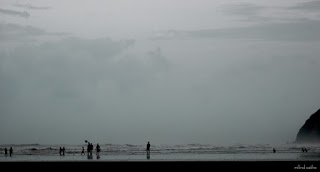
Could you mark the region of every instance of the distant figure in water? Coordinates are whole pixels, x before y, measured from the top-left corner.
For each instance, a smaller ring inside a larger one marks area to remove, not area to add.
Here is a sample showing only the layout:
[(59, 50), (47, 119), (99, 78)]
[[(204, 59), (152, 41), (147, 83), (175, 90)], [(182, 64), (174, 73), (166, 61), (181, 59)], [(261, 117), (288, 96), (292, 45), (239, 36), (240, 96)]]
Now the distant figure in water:
[(60, 146), (59, 154), (62, 155), (62, 148)]
[(82, 149), (81, 155), (85, 155), (84, 148), (83, 146)]
[(273, 153), (276, 153), (276, 151), (273, 147)]
[(148, 142), (146, 150), (148, 155), (149, 153), (150, 155), (150, 143)]
[(5, 155), (7, 155), (7, 148), (5, 148)]
[(63, 155), (65, 155), (65, 147), (63, 147), (62, 150)]
[(93, 144), (91, 143), (89, 147), (90, 151), (90, 155), (92, 155), (93, 148)]
[(13, 150), (11, 146), (9, 151), (10, 155), (10, 158), (12, 156), (13, 152)]
[(308, 152), (308, 149), (304, 148), (300, 149), (303, 151), (301, 152)]
[(90, 143), (88, 141), (87, 150), (87, 155), (89, 155), (90, 149)]
[(87, 158), (89, 159), (93, 159), (92, 152), (93, 147), (92, 143), (89, 143), (88, 141), (87, 154)]
[(98, 155), (101, 149), (100, 148), (99, 144), (97, 144), (96, 149), (96, 154)]

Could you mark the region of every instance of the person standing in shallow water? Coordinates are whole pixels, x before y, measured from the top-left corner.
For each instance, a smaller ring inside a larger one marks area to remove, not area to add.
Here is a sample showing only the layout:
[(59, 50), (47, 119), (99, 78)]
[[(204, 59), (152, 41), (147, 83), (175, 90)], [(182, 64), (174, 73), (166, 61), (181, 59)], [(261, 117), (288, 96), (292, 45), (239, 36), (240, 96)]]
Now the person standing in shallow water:
[(90, 143), (88, 141), (87, 150), (87, 155), (89, 155), (90, 151)]
[(7, 157), (7, 148), (5, 148), (5, 154)]
[(62, 150), (63, 155), (65, 155), (65, 147), (63, 147)]
[(148, 155), (149, 153), (150, 155), (150, 143), (148, 142), (146, 150)]
[(146, 150), (147, 152), (147, 159), (150, 159), (150, 143), (148, 142)]
[(94, 147), (92, 143), (91, 142), (90, 149), (90, 155), (92, 155)]
[(13, 150), (11, 146), (9, 151), (10, 155), (10, 158), (12, 156), (13, 152)]
[(89, 145), (89, 152), (91, 156), (92, 154), (93, 146), (91, 142)]
[(81, 155), (85, 155), (84, 148), (83, 146), (82, 149)]
[(100, 147), (99, 144), (97, 144), (96, 149), (96, 154), (98, 155), (100, 151)]

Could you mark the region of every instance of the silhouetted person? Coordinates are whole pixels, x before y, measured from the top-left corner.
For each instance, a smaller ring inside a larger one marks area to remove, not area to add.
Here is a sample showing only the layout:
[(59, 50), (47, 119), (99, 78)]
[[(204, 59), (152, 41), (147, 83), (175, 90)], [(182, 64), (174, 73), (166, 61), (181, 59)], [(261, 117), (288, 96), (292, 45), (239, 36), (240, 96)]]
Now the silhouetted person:
[(303, 153), (304, 151), (305, 153), (305, 149), (304, 148), (301, 149)]
[(7, 148), (5, 148), (5, 155), (7, 155)]
[(89, 156), (90, 150), (90, 143), (88, 141), (87, 149), (87, 153)]
[(88, 154), (90, 154), (91, 148), (91, 144), (89, 142), (88, 147)]
[(146, 150), (148, 155), (149, 153), (150, 155), (150, 143), (148, 142)]
[(11, 146), (9, 151), (10, 155), (10, 158), (12, 156), (13, 152), (13, 150)]
[(82, 149), (81, 155), (85, 155), (84, 148), (83, 146)]
[(93, 144), (91, 142), (90, 147), (90, 155), (92, 155), (93, 148)]
[(62, 148), (60, 146), (59, 154), (62, 155)]
[(273, 147), (273, 153), (276, 153), (276, 151)]
[(65, 147), (63, 147), (62, 150), (63, 155), (65, 155)]
[(100, 151), (100, 147), (99, 144), (97, 144), (96, 148), (96, 152), (98, 155)]

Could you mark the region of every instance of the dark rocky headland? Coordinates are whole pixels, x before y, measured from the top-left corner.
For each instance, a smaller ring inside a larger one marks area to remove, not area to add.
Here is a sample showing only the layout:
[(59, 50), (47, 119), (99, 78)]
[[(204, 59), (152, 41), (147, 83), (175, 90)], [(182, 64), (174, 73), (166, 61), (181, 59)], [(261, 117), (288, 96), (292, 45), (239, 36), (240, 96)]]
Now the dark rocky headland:
[(320, 108), (319, 110), (310, 116), (310, 117), (300, 129), (297, 135), (296, 142), (297, 143), (320, 143)]

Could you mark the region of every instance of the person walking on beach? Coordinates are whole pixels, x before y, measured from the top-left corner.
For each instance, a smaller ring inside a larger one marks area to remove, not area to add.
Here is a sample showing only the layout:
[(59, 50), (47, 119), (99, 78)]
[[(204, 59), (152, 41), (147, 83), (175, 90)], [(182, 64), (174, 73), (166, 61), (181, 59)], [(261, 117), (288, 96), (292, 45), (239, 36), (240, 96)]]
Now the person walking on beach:
[(98, 155), (100, 151), (100, 147), (98, 143), (97, 142), (96, 151), (97, 156)]
[(13, 152), (13, 150), (11, 146), (9, 151), (10, 155), (10, 158), (12, 156)]
[(7, 156), (7, 148), (5, 148), (5, 156)]
[(82, 149), (81, 155), (85, 155), (84, 148), (83, 146)]
[(150, 155), (150, 143), (148, 142), (146, 150), (148, 155), (149, 153)]
[(87, 155), (89, 155), (90, 149), (90, 143), (88, 141), (87, 150)]
[(276, 151), (273, 147), (273, 153), (276, 153)]
[(62, 154), (62, 148), (60, 146), (59, 153), (61, 157)]
[(92, 155), (93, 149), (94, 147), (92, 143), (90, 145), (90, 155)]
[(65, 155), (65, 147), (63, 147), (62, 150), (63, 155)]

